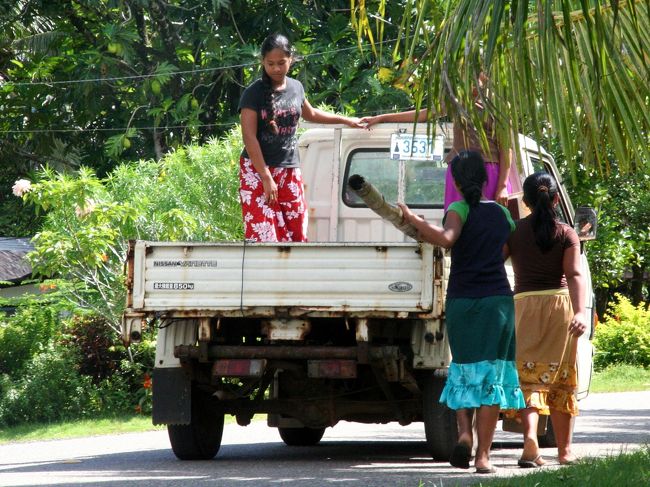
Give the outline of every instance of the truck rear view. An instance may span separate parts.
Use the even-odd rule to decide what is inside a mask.
[[[218,453],[225,415],[234,415],[239,425],[247,425],[255,414],[267,413],[269,426],[277,427],[283,441],[289,445],[314,445],[321,439],[326,428],[342,420],[373,423],[425,421],[432,456],[446,459],[455,441],[455,416],[436,402],[444,382],[444,373],[434,374],[434,369],[444,371],[450,359],[441,317],[443,306],[443,258],[438,248],[421,243],[303,243],[299,244],[229,243],[171,243],[132,241],[128,259],[128,308],[124,318],[124,340],[139,340],[144,320],[159,327],[153,383],[153,423],[167,424],[172,448],[180,459],[210,459]]]

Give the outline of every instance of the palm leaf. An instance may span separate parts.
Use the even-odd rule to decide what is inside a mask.
[[[647,0],[537,0],[533,2],[510,0],[457,0],[449,2],[446,11],[434,0],[404,0],[404,12],[412,12],[418,6],[418,15],[407,23],[414,26],[409,37],[401,44],[401,52],[414,79],[410,87],[416,100],[421,100],[429,108],[444,104],[456,114],[479,127],[480,115],[473,106],[472,91],[482,70],[489,74],[491,85],[489,91],[482,93],[487,107],[499,121],[500,138],[505,142],[510,129],[542,138],[547,127],[558,140],[570,167],[574,169],[580,164],[598,167],[607,172],[613,152],[621,169],[632,171],[650,165],[650,12]],[[351,0],[359,15],[364,15],[376,2]],[[372,42],[382,41],[381,36],[367,37]],[[357,29],[361,39],[368,32]],[[437,5],[439,18],[431,13]]]

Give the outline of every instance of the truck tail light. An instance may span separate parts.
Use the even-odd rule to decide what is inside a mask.
[[[313,378],[336,378],[341,379],[356,378],[357,372],[356,361],[352,360],[312,360],[308,361],[308,377]]]
[[[261,377],[266,366],[266,359],[224,359],[215,361],[212,368],[212,375],[215,377]]]

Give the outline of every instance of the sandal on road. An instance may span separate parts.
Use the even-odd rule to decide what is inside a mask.
[[[546,464],[546,463],[541,456],[542,455],[538,455],[537,457],[531,460],[523,459],[525,458],[520,458],[517,463],[520,468],[538,468]]]

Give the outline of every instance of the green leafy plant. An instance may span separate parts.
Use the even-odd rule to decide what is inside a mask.
[[[97,384],[115,374],[119,369],[120,361],[125,355],[124,348],[119,342],[118,338],[110,329],[103,318],[95,315],[76,315],[66,322],[60,342],[63,347],[75,347],[79,352],[79,358],[78,369],[80,374],[91,377],[93,383]]]
[[[112,334],[102,318],[90,315],[72,317],[56,327],[63,330],[22,363],[22,367],[12,375],[0,373],[0,425],[9,426],[28,423],[54,422],[92,417],[139,413],[147,414],[151,412],[151,382],[150,375],[153,365],[155,350],[154,336],[155,328],[144,329],[142,342],[126,350],[116,335]]]
[[[16,306],[16,312],[11,315],[0,315],[0,374],[7,374],[13,378],[17,378],[25,364],[36,354],[46,350],[54,336],[60,331],[60,323],[59,314],[62,310],[61,304],[54,302],[46,297],[39,299],[27,297],[22,299],[6,300],[2,304]],[[49,289],[50,283],[42,283],[42,287]]]
[[[6,376],[2,383],[3,394],[0,404],[0,424],[9,426],[29,422],[50,422],[87,416],[90,412],[90,397],[93,390],[90,377],[78,375],[77,366],[78,359],[73,352],[53,347],[35,356],[25,365],[24,373],[19,380],[10,382]]]
[[[239,130],[233,129],[225,138],[212,140],[202,146],[190,146],[171,153],[161,160],[122,164],[104,178],[99,178],[92,169],[83,167],[74,173],[62,173],[47,169],[37,174],[36,182],[24,181],[19,195],[41,213],[45,213],[42,229],[33,237],[34,251],[28,255],[35,274],[53,279],[56,284],[58,296],[74,304],[77,308],[88,310],[104,318],[109,327],[118,333],[125,301],[124,262],[129,239],[172,240],[230,240],[242,237],[242,227],[238,196],[238,162],[241,145]]]
[[[612,305],[603,322],[597,327],[594,339],[596,351],[594,362],[595,370],[601,370],[607,366],[615,364],[627,364],[645,367],[650,367],[650,311],[643,302],[634,307],[626,296],[616,294],[617,302]]]

